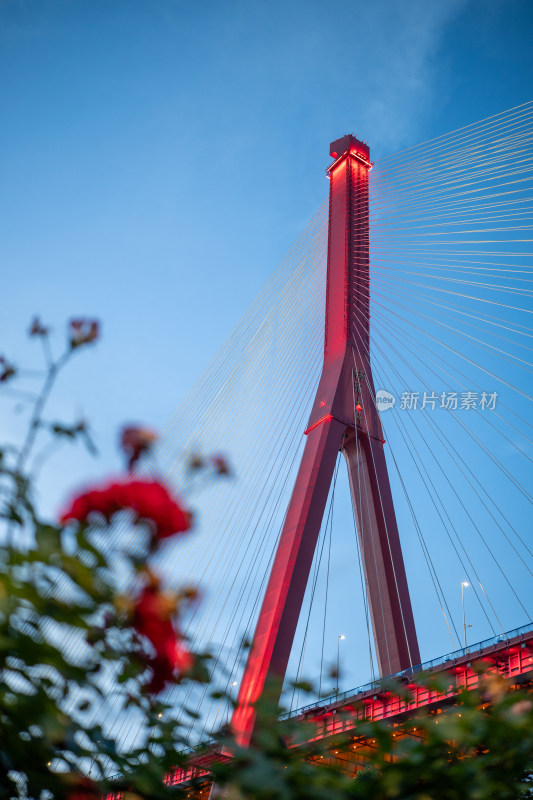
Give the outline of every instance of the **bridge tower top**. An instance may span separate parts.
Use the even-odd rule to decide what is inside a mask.
[[[358,155],[369,163],[370,155],[369,146],[364,142],[358,139],[352,134],[348,134],[334,141],[330,145],[330,156],[336,160],[349,152],[355,155]]]

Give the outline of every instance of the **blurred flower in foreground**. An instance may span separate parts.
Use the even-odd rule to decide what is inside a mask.
[[[190,456],[187,466],[187,469],[192,472],[200,470],[205,467],[205,462],[201,455],[197,454],[194,454]]]
[[[157,439],[157,435],[153,430],[137,426],[130,426],[122,429],[120,440],[120,444],[121,448],[128,458],[128,469],[131,471],[143,454],[149,452],[152,446]]]
[[[82,345],[90,343],[98,339],[99,335],[99,322],[96,320],[82,319],[74,319],[70,321],[69,326],[70,346],[73,349]]]
[[[135,515],[137,520],[145,520],[152,523],[155,540],[160,540],[191,529],[192,515],[171,497],[165,486],[158,482],[124,481],[110,483],[101,488],[96,488],[78,495],[67,510],[62,513],[59,521],[64,524],[71,520],[86,522],[94,515],[102,515],[108,523],[113,515],[123,510],[131,510]]]
[[[491,673],[484,675],[483,685],[485,693],[490,702],[500,702],[505,696],[507,692],[507,683],[500,675],[490,674]]]
[[[176,611],[176,598],[161,592],[159,580],[154,575],[149,575],[149,581],[141,593],[135,605],[133,615],[133,625],[137,632],[147,638],[154,649],[155,654],[147,659],[147,664],[152,670],[152,678],[147,688],[151,692],[158,694],[170,681],[179,678],[192,669],[194,662],[192,654],[183,646],[182,639],[173,622],[172,618]]]
[[[525,716],[531,711],[533,707],[533,703],[528,700],[522,700],[515,703],[511,706],[509,710],[511,715],[515,717],[520,717]]]
[[[71,774],[67,774],[64,779],[66,784],[70,786],[70,789],[67,795],[67,800],[99,800],[101,793],[94,782],[88,778]]]
[[[35,316],[30,327],[29,332],[29,336],[47,336],[49,332],[49,328],[41,323],[39,316]]]
[[[219,454],[212,457],[211,461],[216,474],[222,476],[227,476],[231,475],[231,470],[228,461],[225,456]]]
[[[14,365],[9,362],[4,356],[0,356],[0,383],[5,383],[11,378],[15,376],[16,372]]]

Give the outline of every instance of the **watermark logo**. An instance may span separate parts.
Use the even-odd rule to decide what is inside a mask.
[[[377,410],[381,413],[392,408],[395,404],[396,400],[395,396],[386,390],[381,389],[376,392],[376,404]]]
[[[472,391],[456,392],[452,391],[430,392],[419,392],[405,391],[401,392],[398,398],[388,391],[381,389],[376,392],[376,409],[381,413],[394,407],[397,399],[399,400],[398,409],[403,410],[429,410],[442,409],[450,411],[495,411],[498,396],[498,392],[476,392]]]

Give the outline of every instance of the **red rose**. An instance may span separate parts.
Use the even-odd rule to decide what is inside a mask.
[[[182,508],[170,495],[166,487],[157,482],[132,481],[130,482],[113,482],[100,489],[94,489],[79,495],[72,502],[70,506],[60,517],[60,522],[64,524],[71,520],[87,522],[92,515],[99,514],[109,521],[116,512],[129,509],[133,511],[137,519],[147,520],[152,523],[155,539],[162,539],[188,530],[191,526],[192,518],[191,514]]]
[[[155,526],[156,538],[162,539],[187,530],[191,527],[192,516],[171,498],[166,488],[161,484],[156,482],[150,483],[134,481],[129,484],[131,490],[130,501],[130,507],[142,518],[151,520]]]
[[[143,589],[135,605],[133,619],[133,625],[137,632],[149,640],[155,652],[147,661],[152,671],[152,677],[148,687],[149,691],[157,694],[171,681],[181,676],[192,668],[194,661],[192,654],[183,646],[182,639],[173,622],[173,616],[176,610],[176,601],[161,592],[158,580],[150,576],[150,581]]]

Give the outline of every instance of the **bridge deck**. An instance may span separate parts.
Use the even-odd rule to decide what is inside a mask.
[[[494,638],[393,675],[384,680],[395,680],[403,684],[406,690],[402,698],[390,691],[384,691],[381,683],[375,682],[316,702],[282,715],[280,719],[295,718],[307,725],[309,732],[308,743],[331,739],[330,756],[317,756],[316,761],[336,763],[342,768],[355,773],[364,766],[375,741],[367,736],[357,735],[356,730],[360,722],[386,720],[395,728],[397,737],[416,736],[416,730],[407,724],[414,713],[423,709],[436,716],[446,707],[455,703],[460,692],[478,688],[480,675],[473,665],[485,664],[488,671],[509,681],[512,689],[533,684],[533,627],[527,626]],[[214,744],[212,751],[192,758],[189,769],[178,769],[167,776],[166,783],[170,786],[184,784],[194,778],[209,778],[209,764],[217,760],[229,760],[229,756],[219,751]],[[447,691],[441,692],[420,685],[414,678],[422,672],[431,676],[446,676],[450,678]],[[351,744],[335,747],[335,738],[350,739]]]

